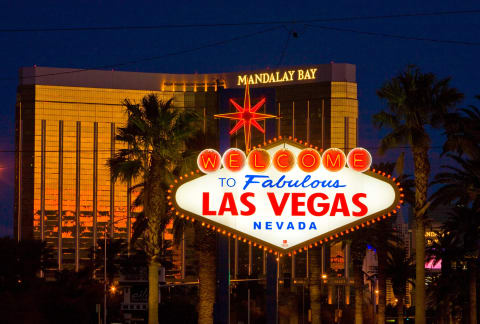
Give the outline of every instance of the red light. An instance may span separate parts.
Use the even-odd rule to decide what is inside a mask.
[[[362,148],[356,148],[352,150],[348,153],[347,159],[347,163],[348,167],[356,171],[360,172],[364,172],[368,170],[369,169],[372,162],[372,158],[370,154],[366,149]]]
[[[249,90],[249,85],[247,82],[245,89],[245,95],[243,108],[232,99],[230,99],[230,103],[236,108],[238,112],[232,113],[218,114],[214,116],[218,118],[223,118],[237,120],[237,124],[230,130],[230,135],[236,133],[240,128],[244,127],[246,153],[250,152],[251,132],[251,127],[252,125],[256,128],[263,133],[265,133],[264,129],[258,124],[257,120],[264,120],[270,118],[276,118],[276,116],[267,114],[259,113],[255,112],[259,109],[265,104],[266,100],[267,99],[263,98],[256,104],[252,108],[251,104]]]

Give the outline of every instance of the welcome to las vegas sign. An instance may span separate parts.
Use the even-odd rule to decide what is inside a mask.
[[[205,227],[279,255],[290,254],[337,238],[386,218],[397,212],[403,199],[402,190],[395,178],[380,171],[370,170],[371,157],[367,150],[359,148],[351,150],[347,155],[339,149],[331,149],[321,152],[300,141],[280,138],[268,142],[263,148],[256,147],[247,154],[237,149],[229,149],[222,156],[214,150],[203,150],[198,157],[198,169],[175,180],[169,191],[169,204],[176,214],[187,219],[200,222]]]

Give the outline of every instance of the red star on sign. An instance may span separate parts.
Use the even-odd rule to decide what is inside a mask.
[[[247,81],[245,91],[245,95],[243,108],[232,99],[230,99],[230,103],[236,108],[238,112],[233,113],[217,114],[213,116],[216,118],[223,118],[235,120],[238,120],[237,124],[235,125],[229,133],[231,135],[239,130],[243,125],[245,136],[245,144],[246,152],[248,153],[250,149],[251,143],[251,127],[252,125],[256,128],[263,133],[265,133],[265,131],[256,120],[264,120],[270,118],[277,118],[277,116],[268,114],[259,113],[255,112],[267,101],[264,97],[257,103],[252,107],[251,106],[250,96],[249,91],[249,85]]]

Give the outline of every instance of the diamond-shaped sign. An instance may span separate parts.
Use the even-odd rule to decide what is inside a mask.
[[[394,178],[370,171],[362,173],[346,167],[336,172],[329,171],[322,164],[314,172],[305,172],[296,164],[287,172],[281,172],[272,165],[263,172],[256,172],[247,164],[240,171],[233,172],[224,167],[206,175],[198,171],[192,175],[187,175],[176,181],[177,185],[171,189],[171,203],[181,217],[186,217],[196,220],[211,229],[242,240],[246,240],[265,249],[285,253],[311,245],[328,241],[339,235],[343,235],[380,220],[397,212],[401,198],[400,189]],[[272,158],[277,152],[285,149],[298,156],[305,147],[293,141],[280,140],[264,148]]]

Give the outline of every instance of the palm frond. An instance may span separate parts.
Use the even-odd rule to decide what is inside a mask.
[[[373,121],[375,126],[392,130],[382,141],[380,151],[384,152],[390,148],[401,145],[407,145],[428,148],[430,144],[430,138],[425,130],[426,126],[437,127],[445,124],[447,113],[454,108],[463,99],[463,95],[456,89],[450,86],[450,78],[439,79],[432,73],[422,73],[418,67],[409,64],[405,70],[383,84],[377,92],[378,97],[386,102],[386,109],[374,115]]]
[[[140,175],[143,167],[141,162],[137,159],[133,159],[129,160],[125,156],[117,155],[115,157],[108,159],[107,163],[110,169],[111,173],[112,180],[115,181],[118,179],[125,182],[130,181],[134,178]]]
[[[390,149],[393,148],[404,145],[411,145],[411,137],[407,127],[402,125],[392,130],[392,132],[383,137],[380,143],[379,154],[383,154]]]

